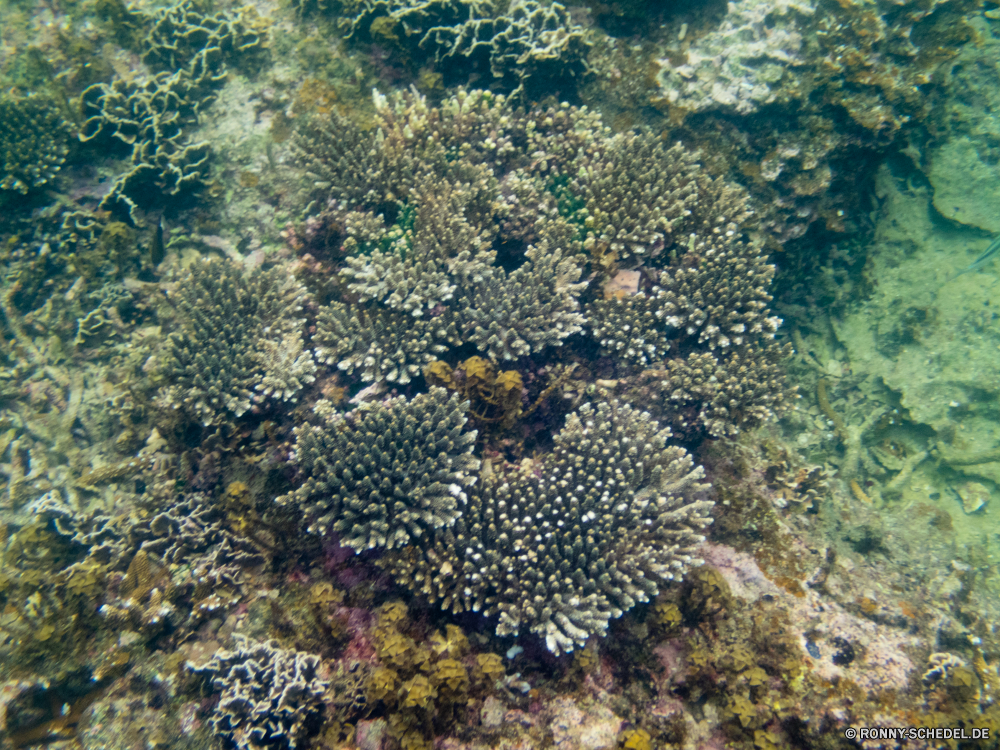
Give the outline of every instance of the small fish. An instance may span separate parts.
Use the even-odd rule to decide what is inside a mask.
[[[969,272],[977,270],[991,261],[997,254],[1000,249],[1000,236],[997,236],[991,243],[985,251],[974,261],[962,270],[945,280],[944,285]]]
[[[164,234],[164,229],[161,215],[158,220],[149,249],[150,253],[150,258],[153,265],[156,266],[163,260],[165,255]]]

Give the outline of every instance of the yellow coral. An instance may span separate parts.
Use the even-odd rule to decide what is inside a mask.
[[[334,588],[331,582],[325,581],[314,584],[310,589],[309,594],[310,602],[316,605],[323,606],[328,606],[332,604],[339,604],[343,602],[344,596],[344,592]]]
[[[652,750],[652,739],[650,734],[645,730],[639,729],[625,731],[622,736],[623,742],[622,746],[624,750]]]
[[[590,649],[585,649],[574,652],[574,668],[583,672],[590,672],[598,662],[598,658],[595,652]]]
[[[408,617],[408,608],[403,602],[396,600],[388,603],[381,606],[378,611],[378,626],[387,629],[399,629],[401,625],[407,621]]]
[[[751,686],[759,686],[766,685],[768,680],[767,672],[759,666],[756,666],[745,673]]]
[[[437,691],[426,676],[418,674],[410,680],[403,683],[398,692],[400,708],[416,708],[426,710],[431,709],[438,694]]]
[[[383,667],[379,667],[372,671],[368,678],[366,691],[368,699],[374,703],[380,701],[384,701],[395,693],[398,684],[396,672]]]
[[[679,625],[682,621],[682,614],[677,604],[670,602],[657,602],[653,608],[653,616],[655,624],[659,625],[663,630],[669,630]]]
[[[396,632],[387,634],[381,641],[376,644],[376,652],[380,660],[389,667],[401,670],[405,670],[411,667],[416,650],[416,645],[413,640]]]
[[[469,651],[469,643],[462,629],[452,624],[447,624],[445,634],[438,630],[431,636],[430,643],[435,655],[451,658],[461,658]]]
[[[747,698],[741,695],[737,695],[732,698],[728,709],[740,722],[744,728],[748,727],[751,723],[756,721],[757,717],[757,713],[756,706]]]
[[[494,653],[483,653],[477,655],[476,659],[477,673],[477,678],[481,676],[482,680],[487,683],[491,684],[504,677],[505,673],[502,657]]]
[[[468,674],[465,667],[459,661],[452,659],[443,659],[436,664],[432,676],[434,683],[440,688],[445,697],[453,699],[463,696],[468,691],[469,681]]]

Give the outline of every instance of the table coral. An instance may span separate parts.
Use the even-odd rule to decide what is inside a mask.
[[[479,91],[462,92],[433,109],[415,92],[389,100],[376,93],[377,129],[365,133],[347,119],[335,115],[327,122],[314,120],[301,131],[294,148],[313,183],[316,204],[326,203],[328,220],[343,228],[342,249],[348,256],[343,274],[350,290],[359,296],[360,305],[332,304],[319,313],[317,357],[350,372],[361,370],[364,379],[407,382],[445,350],[469,340],[495,360],[513,359],[559,345],[585,324],[576,299],[583,292],[581,246],[560,216],[540,217],[528,207],[520,224],[533,224],[536,243],[525,248],[523,265],[509,272],[497,264],[494,245],[507,202],[501,197],[507,177],[519,184],[532,177],[544,186],[544,175],[573,160],[577,149],[602,130],[589,112],[568,107],[524,114],[512,109],[508,100]],[[514,168],[542,149],[552,153],[531,172]]]
[[[509,467],[488,471],[472,486],[477,461],[469,453],[476,433],[461,433],[464,406],[439,387],[427,395],[393,399],[368,413],[339,415],[323,428],[306,425],[297,429],[296,461],[308,477],[300,489],[278,500],[302,505],[314,534],[335,531],[354,549],[377,547],[387,550],[382,562],[402,584],[455,612],[470,610],[499,616],[498,635],[537,632],[554,653],[573,650],[593,634],[605,634],[610,619],[657,594],[662,583],[681,578],[695,558],[712,503],[700,498],[707,486],[698,483],[703,474],[683,449],[666,445],[671,433],[629,406],[615,403],[582,406],[556,437],[556,452],[542,458],[536,470],[526,474]]]

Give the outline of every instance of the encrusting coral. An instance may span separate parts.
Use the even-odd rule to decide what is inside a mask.
[[[373,42],[402,46],[408,56],[417,56],[421,51],[433,55],[435,63],[460,62],[489,70],[497,85],[517,94],[529,86],[534,92],[546,84],[550,89],[561,82],[578,80],[587,70],[586,58],[590,47],[583,27],[573,22],[567,9],[559,3],[544,4],[533,0],[516,0],[502,13],[498,14],[496,4],[480,0],[364,0],[360,14],[351,20],[349,37],[365,37]]]
[[[91,85],[80,96],[86,118],[79,140],[97,145],[128,147],[130,169],[119,176],[101,203],[101,209],[115,212],[136,224],[142,223],[136,210],[146,210],[189,197],[207,183],[211,148],[209,143],[192,141],[186,132],[198,122],[198,114],[214,100],[214,90],[228,75],[228,62],[261,52],[266,39],[266,24],[249,8],[233,13],[202,14],[185,2],[155,11],[151,16],[139,11],[132,14],[136,23],[149,23],[149,32],[142,42],[142,59],[156,71],[152,76],[139,76]]]
[[[171,296],[175,299],[180,317],[180,330],[171,335],[163,353],[158,373],[167,381],[160,393],[159,402],[169,408],[189,410],[206,424],[211,424],[228,413],[239,417],[249,409],[252,403],[267,400],[293,400],[304,385],[314,380],[316,367],[311,352],[305,349],[302,338],[304,319],[300,317],[307,293],[303,286],[280,269],[262,270],[258,267],[247,273],[231,260],[198,260],[180,278]]]
[[[242,638],[233,651],[219,650],[206,665],[187,664],[190,671],[210,677],[215,690],[222,693],[213,713],[212,724],[217,734],[225,738],[240,750],[273,747],[278,743],[293,750],[304,745],[310,733],[309,722],[323,710],[323,699],[329,683],[319,675],[321,660],[316,655],[281,648],[276,641],[257,643]]]
[[[610,619],[657,594],[662,583],[680,579],[693,564],[712,503],[701,498],[707,486],[699,483],[703,474],[683,449],[666,445],[671,431],[660,427],[646,415],[618,402],[582,406],[555,438],[557,448],[526,471],[490,466],[474,485],[477,462],[469,453],[476,433],[462,433],[465,404],[439,387],[427,395],[392,399],[368,412],[335,415],[325,426],[297,428],[296,462],[308,477],[300,489],[278,500],[300,503],[314,533],[338,532],[344,542],[356,549],[385,548],[381,562],[399,582],[453,612],[476,611],[499,616],[498,634],[538,633],[552,652],[570,651],[594,634],[605,634]]]

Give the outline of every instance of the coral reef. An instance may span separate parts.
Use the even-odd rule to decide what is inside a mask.
[[[214,100],[214,91],[228,75],[227,63],[256,56],[263,49],[268,25],[250,7],[233,14],[225,12],[205,16],[185,2],[155,11],[151,16],[143,12],[133,13],[133,22],[150,28],[141,45],[143,61],[156,71],[152,76],[135,76],[92,85],[81,94],[82,108],[87,119],[80,133],[80,140],[98,146],[129,147],[129,170],[118,176],[110,192],[102,199],[101,209],[118,213],[134,224],[142,224],[140,212],[190,198],[208,182],[209,142],[192,142],[187,132],[198,123],[198,115]]]
[[[115,211],[133,223],[140,223],[136,209],[148,209],[168,198],[186,197],[190,191],[202,187],[207,179],[210,145],[205,142],[191,142],[184,130],[196,124],[198,111],[208,101],[200,92],[200,84],[181,70],[172,74],[161,73],[144,80],[117,79],[110,84],[94,84],[82,94],[82,107],[88,117],[80,133],[81,141],[101,145],[124,145],[130,147],[130,170],[120,176],[100,205],[103,210]]]
[[[192,672],[209,677],[215,690],[221,693],[212,721],[215,732],[241,750],[270,747],[279,742],[292,749],[302,746],[309,736],[311,721],[321,713],[323,699],[329,683],[320,676],[320,658],[316,655],[281,648],[276,641],[257,643],[244,640],[232,651],[218,651],[206,665],[187,665]]]
[[[497,15],[498,6],[481,0],[364,0],[360,13],[351,20],[348,37],[363,37],[375,43],[386,43],[400,47],[411,56],[422,52],[433,55],[437,64],[459,61],[491,73],[498,87],[519,96],[526,87],[532,94],[577,80],[587,71],[586,59],[589,45],[584,28],[573,22],[564,6],[558,3],[543,4],[533,0],[514,0],[502,15]]]
[[[671,432],[630,407],[614,402],[582,407],[567,418],[566,427],[555,436],[557,449],[526,471],[498,467],[470,491],[468,506],[452,527],[438,531],[432,545],[402,550],[387,563],[397,580],[454,612],[471,610],[499,616],[497,634],[537,633],[554,653],[574,650],[594,634],[605,634],[609,620],[657,594],[662,583],[681,579],[689,566],[698,564],[697,551],[712,503],[697,497],[707,487],[697,481],[704,475],[682,448],[666,446]]]
[[[311,353],[304,348],[302,333],[304,319],[300,317],[307,294],[303,286],[279,268],[267,271],[257,268],[247,273],[231,260],[198,260],[179,278],[173,294],[180,318],[180,330],[172,334],[163,352],[158,370],[165,382],[158,399],[166,408],[185,409],[208,425],[228,414],[241,416],[254,404],[268,400],[293,400],[304,385],[313,381],[316,366]]]
[[[589,47],[588,7],[517,3],[297,0],[276,4],[278,65],[265,66],[266,28],[252,11],[194,2],[143,10],[118,0],[38,4],[17,0],[3,17],[0,74],[18,107],[30,77],[60,102],[83,94],[85,141],[44,185],[4,189],[0,240],[0,742],[13,746],[476,749],[489,748],[769,748],[842,746],[848,725],[1000,730],[998,558],[990,525],[1000,478],[995,380],[997,335],[990,264],[957,275],[987,249],[994,229],[996,10],[969,21],[981,38],[941,69],[964,33],[969,0],[815,3],[590,3],[595,14],[648,12],[642,35]],[[778,281],[764,251],[821,218],[834,230],[878,220],[867,267],[851,246],[852,293],[792,251],[774,256],[802,288]],[[808,297],[822,284],[844,304],[836,321],[786,308],[801,399],[784,383],[773,288]],[[878,206],[836,195],[873,153],[911,138],[876,182]],[[584,58],[621,97],[592,108],[551,103],[584,76]],[[679,76],[669,124],[645,105],[669,66]],[[332,38],[337,15],[357,14],[357,29],[343,46]],[[367,93],[395,74],[426,92]],[[513,95],[444,88],[460,80]],[[820,235],[798,245],[824,253]]]
[[[318,535],[336,531],[344,543],[359,550],[376,547],[396,548],[428,534],[434,529],[452,524],[467,500],[462,488],[472,483],[480,462],[471,455],[476,432],[462,432],[467,404],[442,388],[432,388],[428,394],[419,395],[408,401],[405,397],[392,398],[367,410],[351,412],[345,415],[332,413],[324,426],[305,425],[296,428],[295,462],[306,478],[300,489],[278,499],[281,503],[300,503],[310,521],[310,529]]]
[[[476,424],[488,425],[499,424],[501,428],[509,428],[522,414],[523,397],[525,392],[522,378],[519,372],[511,370],[497,372],[490,362],[479,357],[472,357],[452,368],[443,361],[435,360],[425,368],[424,375],[429,385],[444,387],[460,394],[462,398],[469,401],[469,412]]]
[[[974,33],[968,21],[975,16],[975,3],[960,0],[927,6],[920,3],[850,2],[827,4],[806,0],[775,3],[753,1],[729,6],[725,14],[662,44],[652,101],[678,123],[684,122],[683,133],[716,155],[733,176],[745,180],[762,200],[761,224],[779,241],[802,237],[814,222],[833,232],[850,232],[864,209],[854,188],[859,179],[870,176],[867,160],[928,117],[933,100],[929,93],[942,64],[953,58]]]
[[[553,349],[589,326],[605,352],[636,365],[672,371],[663,399],[677,401],[677,427],[719,436],[760,422],[782,407],[784,389],[777,363],[784,351],[771,342],[780,320],[767,311],[774,268],[766,263],[761,245],[744,237],[751,213],[747,193],[705,173],[694,155],[679,144],[667,148],[647,132],[610,135],[588,111],[565,106],[524,112],[497,95],[464,90],[433,109],[416,92],[390,100],[376,93],[376,128],[366,133],[336,114],[326,123],[314,119],[302,130],[294,147],[313,184],[311,210],[326,204],[313,224],[336,231],[346,265],[342,275],[355,304],[335,301],[319,311],[316,358],[368,380],[408,383],[433,361],[447,359],[449,351],[470,342],[495,362],[520,360]],[[586,291],[584,250],[607,295],[580,312],[578,298]],[[611,289],[621,274],[635,274],[635,286]]]
[[[605,259],[609,254],[614,266],[639,264],[644,274],[657,283],[644,290],[617,290],[609,283],[605,299],[595,300],[586,310],[593,334],[604,351],[636,367],[649,368],[640,379],[662,376],[660,398],[666,402],[662,417],[682,433],[696,433],[699,425],[712,437],[736,433],[742,425],[756,426],[784,407],[786,391],[779,363],[786,352],[772,341],[781,321],[768,310],[774,266],[767,264],[759,245],[744,238],[741,225],[748,217],[745,194],[701,173],[691,157],[679,147],[667,150],[640,136],[629,136],[608,151],[613,156],[600,167],[605,177],[581,174],[578,184],[596,228],[589,229],[585,245]]]
[[[233,12],[220,12],[209,16],[186,2],[158,9],[140,21],[149,28],[141,43],[143,62],[155,70],[173,72],[185,70],[193,81],[202,86],[222,82],[228,72],[227,62],[239,61],[262,51],[266,41],[267,22],[262,21],[250,5]]]
[[[63,165],[69,152],[69,139],[72,134],[69,124],[60,116],[60,109],[55,100],[40,94],[18,97],[7,94],[0,96],[0,192],[0,200],[12,192],[22,195],[50,183]]]
[[[529,204],[516,223],[522,236],[530,232],[534,243],[523,250],[524,263],[510,272],[497,264],[496,238],[502,229],[499,218],[516,210],[509,207],[530,179],[544,186],[545,173],[572,159],[576,148],[600,131],[598,122],[587,111],[563,108],[526,115],[512,109],[506,99],[480,91],[462,92],[433,109],[415,92],[390,101],[376,93],[378,128],[366,134],[345,118],[334,116],[328,124],[313,120],[301,133],[295,147],[314,184],[315,204],[327,204],[322,223],[342,227],[342,252],[348,255],[343,276],[361,305],[332,304],[319,312],[316,357],[349,372],[361,370],[363,379],[407,382],[447,349],[471,341],[494,360],[515,359],[558,345],[584,326],[576,298],[583,292],[581,245],[561,216],[539,217]],[[550,160],[534,167],[535,174],[517,166],[529,155],[542,149],[553,152]],[[501,198],[510,181],[511,199]]]

